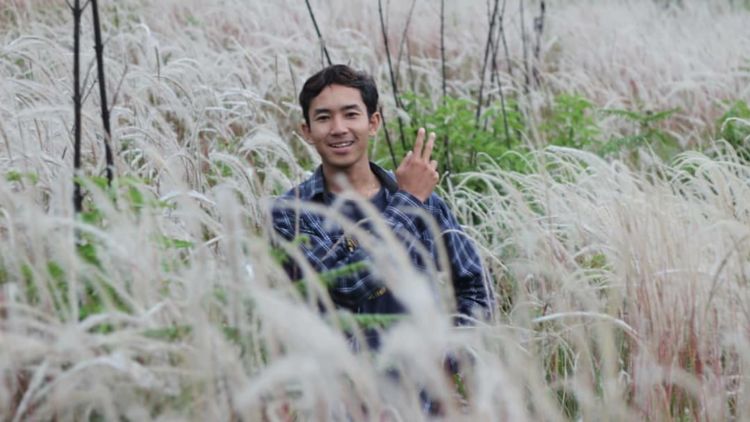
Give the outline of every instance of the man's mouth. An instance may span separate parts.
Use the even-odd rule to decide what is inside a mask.
[[[345,148],[350,146],[353,145],[354,141],[346,141],[344,142],[340,142],[329,144],[329,146],[335,149]]]

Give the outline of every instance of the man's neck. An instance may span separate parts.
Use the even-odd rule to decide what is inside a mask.
[[[370,167],[369,161],[363,160],[347,168],[340,168],[323,165],[323,172],[328,190],[333,193],[340,193],[347,185],[338,183],[337,179],[343,175],[349,187],[364,197],[369,198],[375,195],[378,191],[381,185],[379,180]]]

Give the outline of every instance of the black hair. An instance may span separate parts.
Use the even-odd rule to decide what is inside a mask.
[[[305,121],[309,126],[309,107],[314,98],[318,96],[322,90],[328,86],[335,84],[354,88],[359,90],[363,101],[367,109],[368,117],[376,111],[379,97],[376,84],[371,76],[364,72],[355,70],[346,65],[339,64],[329,66],[316,73],[306,81],[299,95],[299,99]]]

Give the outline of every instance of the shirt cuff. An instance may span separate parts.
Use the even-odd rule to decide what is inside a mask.
[[[425,202],[423,202],[416,197],[410,193],[404,190],[398,189],[394,195],[391,205],[412,206],[421,208],[425,206]]]

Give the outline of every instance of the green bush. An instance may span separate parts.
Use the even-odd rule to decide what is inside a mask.
[[[390,147],[382,130],[381,139],[374,145],[370,157],[387,168],[399,163],[407,150],[411,148],[418,128],[423,127],[439,136],[432,156],[440,163],[440,173],[461,173],[481,169],[481,158],[486,157],[496,162],[504,169],[524,173],[537,171],[528,157],[529,150],[527,140],[537,133],[547,144],[590,151],[604,157],[614,157],[634,163],[638,162],[638,150],[648,148],[667,162],[681,150],[676,138],[663,129],[663,123],[680,110],[600,109],[582,95],[574,93],[561,93],[554,98],[550,106],[542,110],[537,132],[531,130],[529,121],[521,111],[517,98],[507,98],[504,104],[498,100],[485,107],[477,120],[475,100],[448,96],[437,103],[427,96],[408,92],[402,95],[402,119],[400,128],[398,118],[390,117],[385,128],[390,135]],[[736,119],[750,119],[750,110],[745,102],[738,102],[721,118],[722,134],[732,145],[741,145],[750,133],[750,126]],[[600,121],[606,116],[615,116],[631,124],[624,134],[605,135]],[[483,187],[478,183],[473,187],[481,191]],[[405,140],[400,135],[402,127]]]
[[[595,110],[593,104],[585,98],[576,94],[560,94],[554,99],[554,104],[547,113],[543,113],[543,121],[540,125],[541,133],[550,145],[554,145],[579,149],[589,149],[594,145],[598,144],[601,132],[595,118]]]
[[[428,132],[433,131],[438,135],[433,156],[439,163],[441,173],[458,173],[476,170],[479,158],[484,154],[500,162],[503,167],[519,171],[527,171],[527,162],[520,157],[527,152],[521,138],[526,129],[524,119],[514,100],[508,101],[503,109],[499,101],[491,104],[483,110],[477,122],[476,115],[476,103],[472,100],[448,96],[441,102],[436,104],[428,97],[409,92],[404,94],[402,98],[403,110],[408,117],[403,119],[404,140],[400,140],[400,129],[396,118],[388,119],[386,129],[390,134],[393,157],[382,132],[378,146],[371,154],[375,161],[390,167],[395,159],[398,164],[407,150],[411,148],[418,129],[423,126]],[[514,151],[521,154],[507,154]]]
[[[601,112],[607,115],[615,115],[631,123],[634,127],[633,133],[620,136],[614,136],[600,146],[598,151],[600,155],[605,156],[614,155],[622,151],[630,153],[630,162],[637,162],[636,150],[642,147],[646,147],[652,150],[658,156],[664,160],[669,160],[678,153],[680,148],[677,139],[659,127],[659,123],[664,122],[680,110],[674,109],[656,111],[646,110],[604,109]]]
[[[718,129],[718,137],[725,140],[734,147],[745,161],[750,161],[750,152],[747,150],[750,145],[750,107],[747,102],[739,100],[733,103],[730,103],[729,108],[718,120],[716,126]]]

